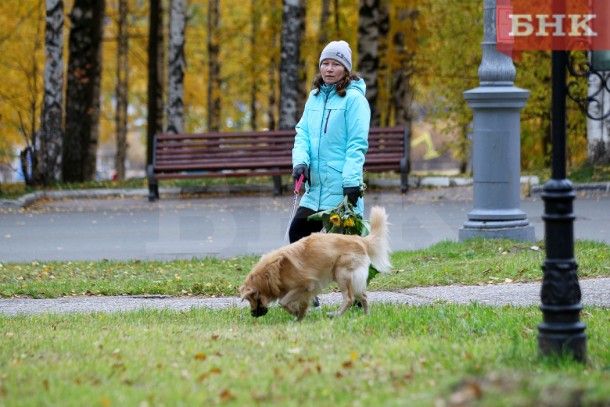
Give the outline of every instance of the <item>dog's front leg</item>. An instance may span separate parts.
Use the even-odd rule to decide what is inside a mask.
[[[305,315],[307,311],[308,307],[308,301],[303,298],[308,299],[307,292],[300,289],[293,289],[286,294],[279,302],[280,306],[288,312],[296,317],[300,321]]]

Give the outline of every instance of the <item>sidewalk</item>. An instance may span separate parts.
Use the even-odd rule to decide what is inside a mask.
[[[47,313],[100,312],[121,312],[142,309],[166,309],[178,311],[200,308],[217,309],[232,307],[245,307],[249,304],[235,297],[212,298],[155,296],[75,297],[69,297],[54,299],[0,299],[0,314],[11,316]],[[398,292],[378,291],[371,291],[367,293],[369,300],[373,303],[390,303],[416,306],[446,303],[467,304],[473,302],[483,305],[502,306],[527,306],[540,304],[540,283],[528,283],[526,284],[503,284],[479,286],[457,286],[410,288]],[[580,281],[583,306],[610,307],[610,278],[598,278]],[[338,306],[341,301],[341,293],[319,295],[321,306]]]

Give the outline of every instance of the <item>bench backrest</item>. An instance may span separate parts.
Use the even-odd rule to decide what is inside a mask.
[[[278,131],[241,132],[216,132],[192,134],[157,134],[154,141],[154,171],[229,170],[273,168],[291,170],[292,166],[291,157],[295,134],[295,130],[280,130]],[[405,144],[408,152],[408,142],[404,127],[376,127],[369,130],[369,148],[365,161],[365,171],[386,171],[399,170],[401,158],[405,157]]]

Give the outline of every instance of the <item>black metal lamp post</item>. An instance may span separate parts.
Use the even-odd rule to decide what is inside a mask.
[[[571,354],[577,360],[586,362],[586,345],[585,324],[580,322],[579,315],[582,308],[581,302],[581,292],[577,275],[578,266],[574,257],[574,239],[573,224],[575,217],[573,210],[575,195],[571,182],[566,178],[566,97],[567,93],[566,70],[568,59],[568,51],[552,51],[552,178],[544,186],[542,195],[545,205],[545,211],[543,217],[545,224],[546,259],[542,266],[544,273],[541,292],[541,310],[543,314],[543,321],[538,327],[539,333],[538,340],[540,353],[545,356]]]
[[[544,273],[541,294],[541,310],[543,314],[543,322],[538,326],[539,334],[538,338],[540,353],[545,356],[567,354],[582,362],[586,362],[586,345],[585,324],[580,321],[579,316],[582,309],[580,288],[577,275],[578,266],[574,258],[573,205],[575,194],[571,183],[566,177],[566,96],[578,104],[589,119],[598,121],[610,118],[610,111],[600,111],[604,91],[610,92],[610,75],[600,71],[610,71],[610,51],[552,51],[552,179],[544,185],[542,197],[545,203],[545,211],[543,217],[545,223],[546,257],[542,267]],[[574,80],[566,84],[568,70],[571,76],[577,78],[589,78],[592,74],[598,79],[596,87],[589,90],[589,95],[581,98],[572,91],[576,88]],[[584,52],[584,62],[578,63],[570,60],[571,52]]]

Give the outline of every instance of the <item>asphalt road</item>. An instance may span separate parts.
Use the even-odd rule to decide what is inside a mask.
[[[130,259],[153,260],[186,259],[209,256],[230,257],[247,254],[259,255],[283,245],[292,203],[292,196],[272,197],[269,193],[212,196],[183,199],[171,197],[150,204],[145,197],[90,199],[74,199],[43,201],[22,210],[0,212],[0,262],[88,260],[125,260]],[[457,241],[458,233],[472,207],[472,187],[454,187],[431,191],[412,191],[405,195],[395,191],[368,192],[366,196],[367,209],[376,204],[384,206],[389,214],[392,250],[408,250],[425,248],[444,240]],[[575,238],[610,242],[610,196],[606,194],[580,195],[574,203],[574,211],[577,217],[574,225]],[[544,210],[543,203],[539,195],[523,199],[521,205],[535,229],[536,239],[544,239],[544,226],[541,216]]]

